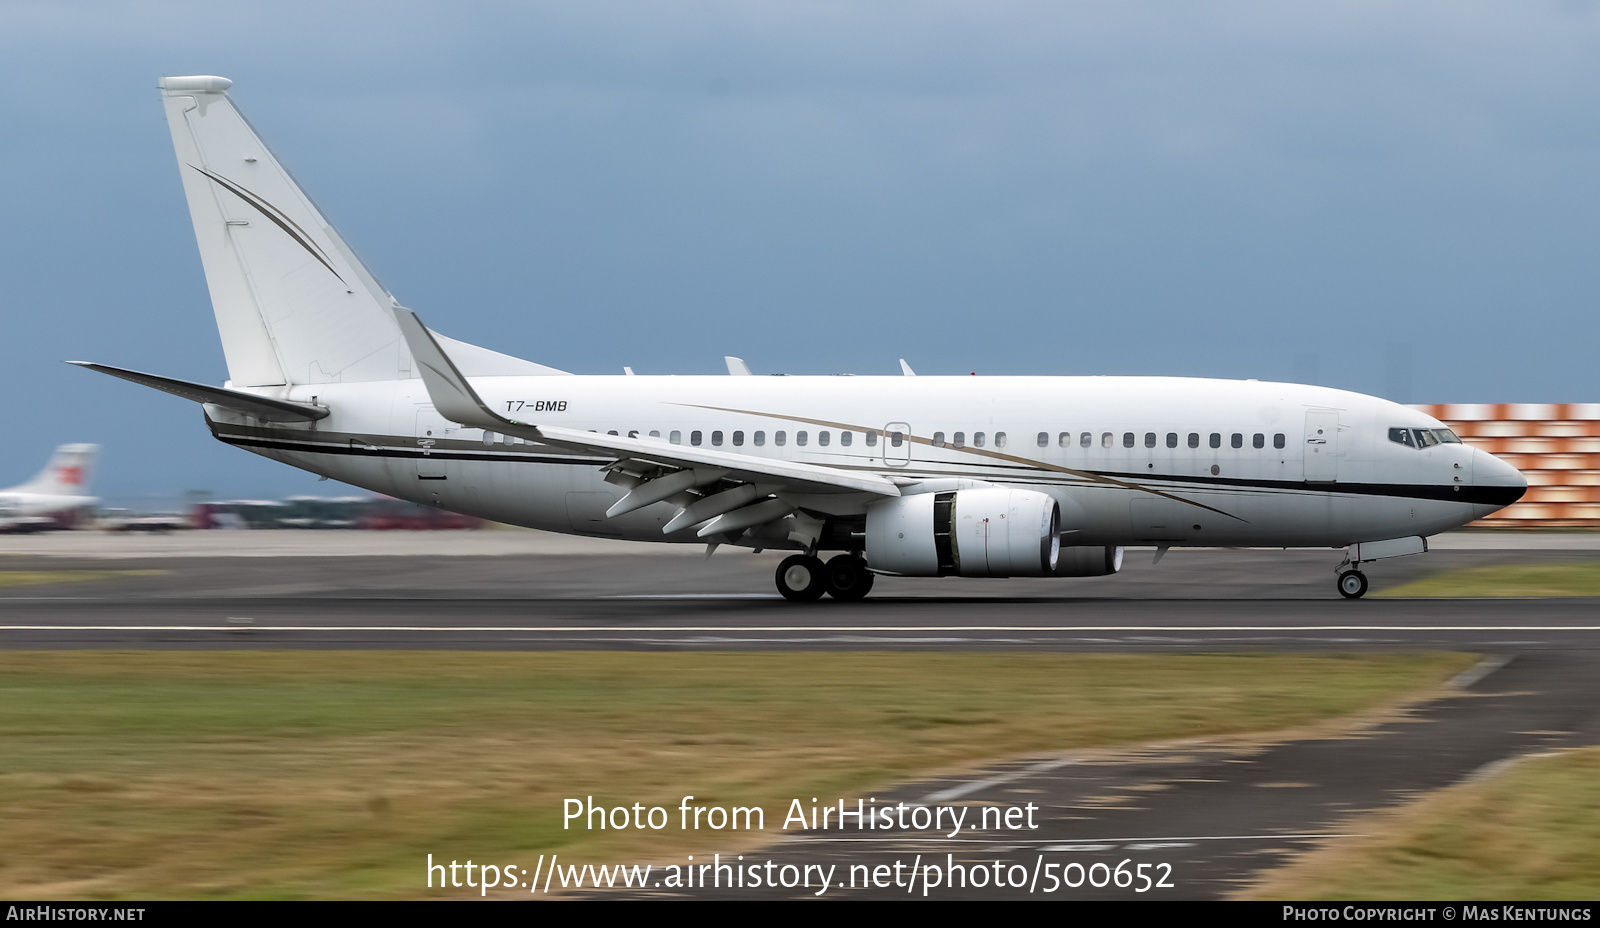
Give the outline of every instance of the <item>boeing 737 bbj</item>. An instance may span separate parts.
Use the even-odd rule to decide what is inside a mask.
[[[879,573],[915,577],[1082,577],[1115,573],[1125,545],[1343,547],[1336,588],[1347,598],[1366,592],[1362,562],[1426,551],[1426,537],[1486,516],[1520,498],[1527,485],[1514,467],[1462,443],[1438,421],[1390,401],[1328,388],[1267,382],[1137,377],[914,377],[836,377],[578,376],[451,339],[430,330],[376,281],[235,109],[224,77],[170,77],[159,82],[230,376],[220,388],[89,363],[85,366],[200,402],[216,439],[372,491],[508,523],[581,535],[792,550],[775,571],[778,590],[790,600],[860,599]],[[749,373],[731,358],[730,373]]]

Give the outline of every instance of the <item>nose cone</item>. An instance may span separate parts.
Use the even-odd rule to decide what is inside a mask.
[[[1528,486],[1526,479],[1515,467],[1480,449],[1474,449],[1472,480],[1472,500],[1480,518],[1513,504],[1525,494]]]

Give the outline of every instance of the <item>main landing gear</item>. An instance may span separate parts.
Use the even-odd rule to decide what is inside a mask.
[[[794,602],[814,602],[826,593],[838,601],[856,601],[865,597],[873,585],[874,577],[863,559],[853,554],[840,554],[824,564],[819,558],[809,555],[796,555],[786,558],[778,567],[775,577],[777,588],[784,598]]]

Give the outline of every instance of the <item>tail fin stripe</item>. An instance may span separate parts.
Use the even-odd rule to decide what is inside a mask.
[[[191,164],[189,166],[236,195],[278,226],[317,260],[348,288],[348,284],[334,268],[322,250],[316,246],[302,228],[280,210],[245,188],[213,172]]]

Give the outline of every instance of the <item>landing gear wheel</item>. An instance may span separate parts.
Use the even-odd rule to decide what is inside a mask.
[[[794,555],[784,560],[778,567],[775,577],[777,588],[784,598],[794,602],[812,602],[817,600],[825,593],[824,567],[820,559],[806,555]]]
[[[1368,580],[1362,572],[1353,569],[1340,574],[1337,581],[1338,590],[1343,597],[1349,599],[1359,599],[1368,591]]]
[[[830,559],[824,570],[824,579],[827,593],[838,601],[857,601],[865,597],[872,587],[875,577],[867,568],[867,564],[862,558],[849,554],[842,554]]]

